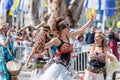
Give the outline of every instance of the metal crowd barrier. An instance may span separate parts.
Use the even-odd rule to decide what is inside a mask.
[[[74,73],[79,72],[84,72],[85,68],[86,69],[88,58],[88,56],[90,45],[84,45],[80,47],[76,47],[75,46],[74,51],[71,55],[71,59],[70,64],[71,62],[70,67],[70,68]],[[23,52],[25,48],[29,48],[32,49],[32,47],[27,47],[20,45],[19,46],[15,46],[17,50],[16,51],[16,58],[21,61],[23,56]]]
[[[17,59],[21,61],[23,56],[23,52],[25,49],[26,48],[32,49],[32,47],[28,47],[20,45],[14,46],[15,48],[15,55]]]
[[[71,63],[70,66],[71,64],[70,68],[73,73],[77,73],[80,72],[84,73],[85,69],[86,69],[88,60],[88,56],[90,45],[84,45],[80,47],[76,47],[75,46],[74,51],[72,54],[71,59]]]

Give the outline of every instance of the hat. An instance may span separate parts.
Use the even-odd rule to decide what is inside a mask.
[[[96,36],[100,36],[104,38],[105,36],[105,34],[103,32],[99,31],[100,32],[96,32],[95,35]]]

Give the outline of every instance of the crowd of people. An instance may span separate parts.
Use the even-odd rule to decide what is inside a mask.
[[[46,23],[45,22],[41,23],[37,26],[28,26],[21,28],[23,29],[16,30],[16,25],[11,28],[1,20],[0,25],[0,66],[0,79],[3,80],[18,80],[16,76],[11,76],[6,67],[7,62],[11,60],[15,60],[16,56],[16,46],[15,48],[16,42],[15,44],[16,41],[18,46],[19,44],[23,43],[22,44],[25,48],[23,52],[23,57],[22,61],[23,69],[24,71],[30,70],[32,74],[31,76],[31,80],[72,80],[72,76],[69,69],[70,65],[71,55],[71,53],[76,50],[72,50],[76,47],[80,47],[83,45],[92,44],[92,45],[89,52],[88,59],[88,64],[86,68],[85,75],[85,80],[103,80],[107,79],[107,75],[106,60],[117,63],[119,59],[118,48],[117,44],[120,40],[119,36],[120,32],[117,36],[109,27],[108,36],[108,41],[106,41],[106,37],[104,33],[101,31],[96,31],[96,28],[92,26],[87,34],[84,34],[85,29],[90,26],[90,24],[94,21],[95,17],[95,15],[93,15],[81,28],[73,32],[70,32],[70,27],[63,17],[59,17],[52,21],[52,26],[46,25]],[[28,66],[30,62],[33,58],[33,63],[30,67]],[[72,43],[70,41],[71,38],[77,39]],[[118,67],[113,67],[116,68]]]

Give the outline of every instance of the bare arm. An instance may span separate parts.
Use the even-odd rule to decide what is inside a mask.
[[[84,30],[85,32],[85,30],[90,24],[91,23],[92,23],[96,16],[97,15],[95,15],[91,17],[91,19],[86,22],[79,30],[75,32],[71,32],[69,35],[69,38],[72,38],[81,34],[81,32],[82,34]]]
[[[35,28],[39,28],[45,25],[45,24],[46,23],[42,22],[36,26],[35,27]]]
[[[45,25],[45,24],[46,23],[42,22],[40,23],[36,26],[30,26],[33,28],[39,28]]]
[[[27,67],[34,53],[33,54],[33,49],[27,60],[24,67],[25,69],[26,71],[27,69]]]
[[[24,40],[24,36],[19,37],[18,35],[16,38],[16,41],[23,41]]]
[[[52,52],[50,47],[48,50],[50,57],[50,59],[54,59],[53,58]]]
[[[19,32],[23,31],[29,27],[31,26],[24,26],[26,27],[22,27],[19,31]]]
[[[57,37],[52,39],[47,43],[45,45],[45,49],[51,48],[53,45],[59,46],[60,44],[60,42],[58,38]]]

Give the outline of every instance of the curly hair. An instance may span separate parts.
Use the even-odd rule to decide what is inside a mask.
[[[57,17],[59,18],[55,18],[53,19],[51,28],[52,34],[57,35],[55,34],[59,34],[59,32],[60,32],[58,28],[58,24],[62,21],[64,21],[64,18],[62,17]]]
[[[50,41],[50,36],[47,35],[43,32],[46,31],[47,28],[49,31],[48,27],[43,27],[43,29],[37,34],[35,38],[35,42],[33,48],[33,53],[42,53],[44,51],[45,43],[48,43],[46,42]]]

